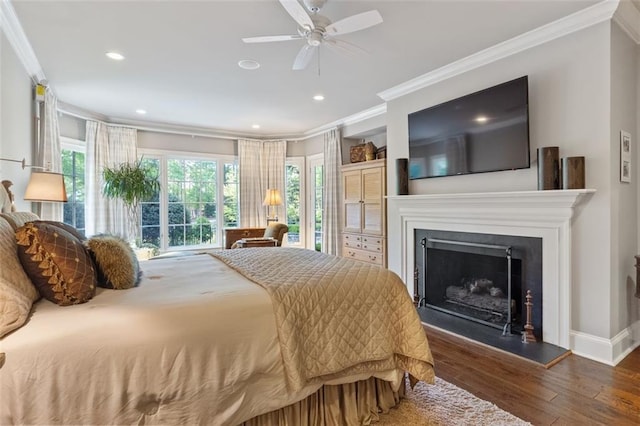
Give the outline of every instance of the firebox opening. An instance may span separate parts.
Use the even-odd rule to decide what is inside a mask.
[[[426,271],[425,302],[427,306],[454,315],[517,334],[523,330],[522,313],[522,260],[513,258],[509,260],[504,251],[484,248],[485,254],[472,253],[451,247],[444,248],[445,244],[438,244],[439,248],[427,248]]]

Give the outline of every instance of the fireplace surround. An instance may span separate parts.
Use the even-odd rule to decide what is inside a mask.
[[[389,247],[399,248],[389,251],[389,268],[399,274],[408,287],[408,291],[413,295],[413,278],[416,241],[414,232],[421,229],[542,238],[542,341],[570,349],[571,287],[571,219],[576,205],[587,196],[596,191],[589,189],[576,190],[523,191],[511,192],[387,196]]]

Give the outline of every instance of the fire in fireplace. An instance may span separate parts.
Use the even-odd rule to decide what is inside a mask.
[[[537,238],[425,230],[416,230],[416,270],[418,282],[419,305],[502,330],[503,334],[521,334],[526,320],[525,297],[527,290],[531,290],[535,300],[533,313],[534,333],[540,339],[542,335],[542,325],[541,240]]]

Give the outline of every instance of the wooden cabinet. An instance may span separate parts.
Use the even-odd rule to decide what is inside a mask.
[[[342,221],[343,241],[342,256],[386,266],[386,159],[376,160],[346,165],[342,167]]]

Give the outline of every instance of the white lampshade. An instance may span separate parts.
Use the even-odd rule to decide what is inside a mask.
[[[282,199],[280,193],[278,189],[268,189],[265,197],[263,203],[263,205],[268,206],[275,206],[282,205]]]
[[[63,175],[58,173],[37,171],[32,171],[28,185],[25,192],[24,200],[31,201],[58,202],[66,202],[67,198]]]

